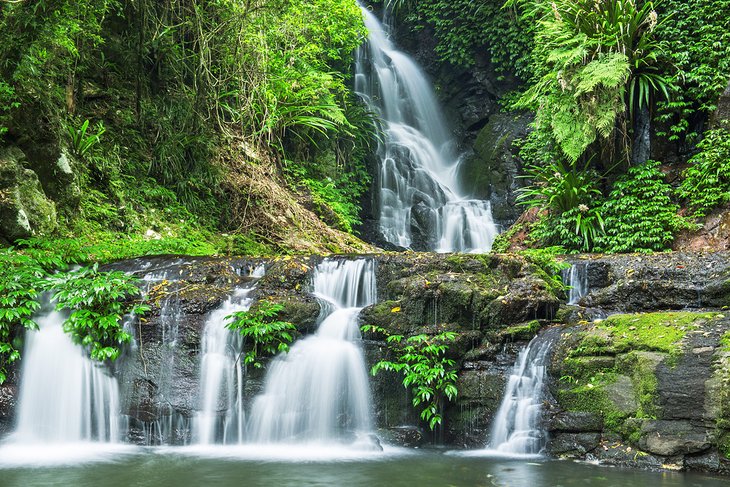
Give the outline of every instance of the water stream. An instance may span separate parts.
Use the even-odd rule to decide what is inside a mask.
[[[263,393],[255,399],[250,416],[249,426],[250,440],[257,443],[295,443],[308,442],[327,443],[340,442],[351,443],[366,436],[371,431],[370,392],[365,364],[359,341],[358,314],[364,306],[374,303],[376,296],[374,262],[368,259],[352,260],[325,260],[314,270],[313,281],[314,293],[322,304],[323,318],[316,333],[296,342],[288,353],[280,355],[269,367]]]
[[[109,375],[102,365],[92,362],[81,347],[73,343],[70,336],[63,331],[64,314],[54,310],[49,303],[36,319],[39,329],[27,331],[22,364],[20,393],[17,414],[17,426],[11,441],[20,444],[66,444],[91,441],[113,443],[120,441],[120,414],[119,391],[117,380]]]
[[[368,106],[382,121],[384,134],[376,152],[379,163],[377,205],[380,232],[385,240],[400,247],[443,252],[485,252],[491,250],[491,244],[498,232],[493,222],[489,201],[471,199],[463,190],[459,178],[460,157],[431,84],[419,66],[407,55],[397,49],[390,39],[388,30],[366,7],[361,6],[369,35],[367,43],[357,51],[355,61],[355,90]]]
[[[546,436],[540,425],[542,405],[546,391],[546,380],[550,348],[560,330],[548,330],[537,336],[520,352],[508,380],[503,399],[492,423],[489,449],[502,454],[531,455],[539,454],[545,444]]]
[[[575,305],[589,292],[588,277],[588,262],[579,262],[571,265],[571,267],[563,272],[563,282],[569,286],[569,295],[567,304],[571,305]]]
[[[255,286],[255,281],[250,281],[240,288],[217,309],[210,314],[206,321],[202,342],[200,385],[201,408],[194,422],[193,437],[197,444],[207,445],[216,443],[239,444],[244,441],[245,420],[243,394],[244,369],[240,361],[242,343],[240,335],[231,331],[226,328],[227,321],[226,317],[237,311],[247,311],[252,303],[251,293]],[[252,272],[251,277],[258,278],[263,276],[264,271],[263,267],[258,267]]]

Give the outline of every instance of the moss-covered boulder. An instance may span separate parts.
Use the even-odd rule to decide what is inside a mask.
[[[592,455],[610,463],[626,464],[627,456],[607,446],[617,442],[661,463],[670,463],[681,468],[690,465],[695,457],[702,456],[704,466],[717,457],[717,464],[710,470],[721,470],[726,467],[722,458],[728,426],[724,421],[727,383],[723,336],[730,328],[730,319],[718,312],[660,312],[652,313],[616,315],[567,330],[558,342],[551,366],[551,374],[555,379],[552,388],[562,414],[591,414],[602,419],[601,446],[586,451],[584,442],[572,448],[566,442],[560,422],[553,420],[550,426],[552,433],[562,439],[549,445],[555,454],[578,456]],[[593,432],[592,426],[571,433]],[[721,453],[712,458],[712,451]]]
[[[11,147],[0,149],[0,237],[10,242],[20,238],[28,238],[34,235],[46,235],[52,232],[57,226],[55,203],[46,197],[37,174],[31,170],[26,168],[27,161],[24,154],[19,149]]]

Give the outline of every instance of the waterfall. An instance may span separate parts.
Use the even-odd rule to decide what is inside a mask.
[[[331,443],[353,440],[360,434],[371,431],[369,385],[363,356],[359,343],[358,313],[363,307],[375,302],[376,296],[374,265],[373,260],[359,259],[355,260],[326,260],[316,267],[313,277],[314,292],[322,305],[324,318],[315,334],[296,342],[288,353],[282,354],[272,362],[267,375],[263,393],[255,399],[251,412],[249,426],[250,440],[259,443],[303,442]]]
[[[13,435],[13,441],[23,444],[61,444],[94,441],[98,442],[117,443],[120,438],[120,406],[117,380],[109,375],[101,364],[95,363],[88,358],[81,347],[73,343],[71,337],[63,331],[64,315],[48,306],[36,320],[40,330],[27,331],[22,366],[17,422],[17,427]]]
[[[573,305],[578,304],[581,298],[585,296],[589,291],[588,280],[588,262],[573,263],[570,268],[563,273],[563,282],[570,287],[569,292],[568,303],[566,304]]]
[[[540,428],[540,414],[545,395],[545,381],[551,346],[560,331],[554,328],[536,336],[518,356],[508,381],[503,400],[493,421],[489,448],[503,454],[538,454],[545,445],[545,434]]]
[[[493,241],[498,232],[493,221],[489,201],[471,199],[463,192],[459,178],[460,158],[433,89],[423,72],[413,60],[394,46],[384,27],[366,7],[361,6],[369,35],[367,44],[358,49],[355,59],[355,90],[365,103],[383,121],[384,137],[378,142],[377,157],[379,161],[378,194],[379,229],[386,241],[401,247],[409,248],[415,244],[413,228],[418,228],[420,233],[427,236],[426,249],[441,252],[485,252],[490,250]]]
[[[249,309],[253,301],[250,296],[256,281],[252,281],[240,288],[206,319],[202,341],[202,347],[200,371],[200,387],[201,409],[195,418],[193,436],[198,444],[207,445],[217,443],[238,444],[243,442],[245,421],[243,398],[244,369],[240,360],[242,343],[240,335],[226,328],[226,317],[237,311],[245,311]],[[251,271],[251,277],[260,278],[265,273],[262,265]]]

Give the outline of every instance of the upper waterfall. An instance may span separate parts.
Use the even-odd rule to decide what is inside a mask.
[[[355,62],[355,90],[383,123],[384,135],[378,146],[377,155],[379,162],[377,205],[380,232],[387,241],[401,247],[410,248],[414,246],[414,229],[418,229],[426,249],[441,252],[485,252],[490,250],[492,242],[498,233],[492,218],[489,201],[471,199],[462,188],[459,171],[461,160],[430,82],[417,64],[406,54],[398,50],[390,40],[382,23],[366,8],[361,6],[366,26],[369,32],[368,42],[357,51]]]

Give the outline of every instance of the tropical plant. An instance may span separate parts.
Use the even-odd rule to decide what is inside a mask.
[[[659,103],[658,119],[669,126],[663,133],[671,140],[685,138],[692,144],[698,140],[703,120],[715,110],[718,97],[726,87],[730,78],[730,18],[727,14],[730,10],[730,0],[664,0],[656,3],[661,16],[671,16],[671,20],[657,25],[656,34],[676,71],[670,84],[671,101]]]
[[[402,384],[412,392],[412,405],[421,409],[420,418],[428,424],[431,430],[442,423],[443,415],[444,399],[452,401],[456,398],[458,391],[456,386],[457,376],[455,361],[446,357],[449,346],[456,338],[457,334],[453,332],[443,332],[432,336],[423,334],[407,337],[400,335],[390,335],[384,328],[366,324],[361,330],[385,335],[387,342],[396,356],[394,360],[381,360],[372,367],[371,374],[375,375],[382,371],[393,371],[403,375]]]
[[[678,195],[686,201],[691,216],[695,218],[702,218],[715,208],[730,201],[730,124],[725,124],[723,127],[706,132],[705,137],[698,145],[699,152],[689,160],[690,166],[684,173],[684,178],[677,191]]]
[[[0,385],[7,379],[8,366],[20,357],[20,352],[15,341],[17,328],[36,329],[37,325],[32,318],[33,313],[41,307],[38,298],[46,272],[40,264],[31,257],[18,253],[12,248],[0,249]]]
[[[256,368],[261,368],[261,358],[289,351],[289,345],[293,339],[293,333],[296,329],[294,324],[276,319],[277,314],[284,309],[284,305],[267,301],[259,301],[252,310],[234,312],[225,318],[230,321],[225,327],[240,334],[243,339],[243,365],[251,365]]]
[[[149,310],[148,306],[134,300],[140,293],[136,278],[119,271],[99,271],[97,263],[91,267],[49,276],[46,286],[53,291],[53,299],[58,310],[67,310],[71,313],[64,323],[64,331],[70,334],[75,343],[87,347],[92,358],[100,361],[107,360],[114,360],[120,355],[120,346],[131,341],[131,336],[124,328],[122,321],[123,317],[128,314],[140,316]]]
[[[534,108],[537,112],[535,125],[552,133],[556,142],[570,161],[576,161],[598,137],[611,149],[617,129],[626,142],[634,110],[649,106],[656,94],[668,97],[667,80],[660,69],[663,52],[654,34],[658,24],[658,16],[651,1],[637,4],[636,0],[511,0],[507,5],[519,5],[523,10],[523,17],[536,20],[534,59],[534,83],[515,104],[519,108]],[[628,155],[628,141],[625,150]]]
[[[556,160],[544,165],[531,165],[526,168],[526,177],[532,179],[532,184],[518,190],[517,202],[531,208],[535,207],[545,211],[541,221],[533,230],[532,237],[546,245],[561,245],[569,250],[589,250],[598,236],[603,232],[604,224],[599,203],[603,197],[597,185],[598,176],[594,172],[587,169],[587,165],[582,169],[578,168],[575,163],[566,164]]]
[[[99,122],[96,127],[95,133],[89,133],[89,121],[87,118],[79,128],[75,129],[70,126],[67,129],[70,139],[71,149],[74,154],[79,157],[84,157],[89,151],[91,149],[100,142],[100,137],[104,134],[105,130],[103,123]]]
[[[646,163],[630,168],[627,174],[617,180],[612,191],[605,202],[602,211],[605,217],[605,233],[596,239],[596,250],[608,252],[648,252],[665,250],[669,248],[677,231],[687,225],[677,214],[679,207],[671,201],[672,189],[664,180],[664,174],[660,171],[658,161],[647,161]]]

